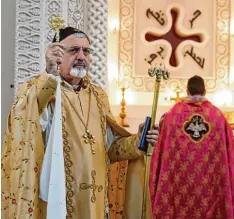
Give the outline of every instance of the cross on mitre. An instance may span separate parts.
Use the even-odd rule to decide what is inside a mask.
[[[60,41],[59,36],[59,30],[64,27],[64,21],[65,23],[64,19],[61,18],[60,15],[56,15],[55,17],[51,19],[51,25],[50,25],[52,29],[54,29],[56,32],[56,41],[58,42]]]

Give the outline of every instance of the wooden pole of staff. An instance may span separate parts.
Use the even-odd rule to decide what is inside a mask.
[[[152,218],[151,213],[151,203],[149,191],[149,175],[150,167],[151,157],[153,150],[152,144],[148,144],[148,147],[147,152],[145,156],[146,165],[145,170],[144,182],[143,197],[142,210],[142,214],[141,219],[150,219]],[[166,80],[169,79],[169,72],[165,71],[160,68],[157,68],[153,67],[155,68],[151,68],[147,71],[150,77],[155,77],[155,86],[153,103],[152,107],[151,118],[150,130],[152,129],[154,124],[155,124],[156,113],[157,111],[159,94],[160,86],[162,79]]]

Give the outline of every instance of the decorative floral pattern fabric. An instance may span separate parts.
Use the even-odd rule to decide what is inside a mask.
[[[39,197],[39,183],[41,167],[45,149],[43,142],[42,134],[39,120],[41,114],[54,94],[56,89],[56,84],[54,80],[43,73],[20,86],[16,101],[13,106],[9,115],[6,133],[5,133],[2,158],[2,177],[1,181],[2,185],[2,210],[1,214],[3,219],[42,219],[46,217],[46,203],[41,201]],[[101,118],[101,129],[104,130],[108,121],[113,130],[121,136],[125,137],[118,140],[113,144],[112,153],[109,154],[109,159],[114,163],[109,166],[109,181],[105,188],[96,191],[99,192],[108,191],[108,201],[111,219],[122,219],[124,214],[125,189],[128,161],[120,161],[126,159],[135,159],[139,157],[138,153],[134,152],[137,139],[134,135],[132,136],[115,122],[114,118],[110,111],[108,99],[104,91],[97,87],[93,88],[100,101],[99,103],[102,110],[100,114]],[[132,152],[127,157],[125,152],[122,159],[120,154],[126,150]],[[115,150],[120,150],[117,160]],[[96,175],[90,175],[96,183]],[[118,141],[122,141],[122,149],[118,142]],[[86,189],[81,191],[85,192],[90,191]],[[99,178],[100,172],[96,174]],[[94,197],[97,193],[92,193]],[[107,118],[102,119],[103,115]],[[65,156],[67,159],[67,155],[65,152]]]
[[[36,102],[38,92],[43,96],[44,91],[50,92],[52,96],[55,89],[50,82],[50,80],[43,78],[39,82],[36,78],[22,85],[18,92],[16,101],[13,106],[8,118],[7,130],[5,134],[4,141],[1,167],[2,169],[1,179],[2,191],[2,210],[1,214],[3,219],[12,219],[41,218],[40,215],[39,183],[40,171],[44,152],[44,148],[39,119],[39,112],[42,112],[46,104],[46,101],[40,103],[40,98]],[[44,89],[41,88],[43,83]]]
[[[161,128],[159,140],[155,147],[151,162],[150,179],[150,189],[153,218],[158,219],[234,219],[234,145],[233,136],[231,128],[225,119],[221,111],[215,107],[207,100],[184,100],[175,105],[164,117]],[[186,133],[185,127],[189,127],[188,122],[193,125],[190,126],[190,134]]]

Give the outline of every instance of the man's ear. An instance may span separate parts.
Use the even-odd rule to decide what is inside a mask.
[[[188,87],[186,90],[187,96],[190,96],[190,91],[189,93]]]
[[[204,97],[206,94],[206,89],[203,94]]]

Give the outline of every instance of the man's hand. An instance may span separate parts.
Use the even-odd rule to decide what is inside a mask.
[[[159,136],[158,125],[154,125],[152,130],[148,131],[148,134],[146,135],[146,139],[148,143],[149,143],[153,146],[155,146],[155,145],[157,142]],[[139,125],[138,132],[138,136],[140,137],[143,130],[143,128],[145,124],[146,123],[142,123]]]
[[[62,62],[64,53],[64,48],[66,47],[60,43],[52,43],[47,49],[45,57],[46,59],[46,72],[49,74],[58,75],[59,73],[59,66]]]

